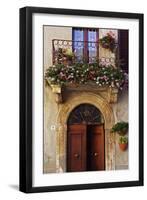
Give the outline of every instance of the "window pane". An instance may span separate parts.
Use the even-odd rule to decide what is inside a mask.
[[[94,123],[92,124],[102,123],[104,120],[102,115],[100,111],[101,110],[98,110],[95,106],[88,104],[81,104],[75,108],[70,114],[68,120],[68,124],[77,124],[84,123],[89,124]]]
[[[84,45],[83,40],[84,42],[84,33],[83,29],[73,29],[73,39],[74,43],[73,41],[73,46],[76,58],[77,63],[78,62],[82,62],[83,58],[83,53]],[[83,42],[80,42],[81,41]]]
[[[89,29],[88,32],[88,48],[89,62],[96,62],[97,56],[97,42],[96,44],[97,40],[97,33],[96,29]]]

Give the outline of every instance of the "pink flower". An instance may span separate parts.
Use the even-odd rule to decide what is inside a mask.
[[[110,31],[106,34],[109,36],[115,39],[116,41],[116,34],[112,31]]]
[[[64,76],[64,75],[61,71],[60,74],[61,77]]]

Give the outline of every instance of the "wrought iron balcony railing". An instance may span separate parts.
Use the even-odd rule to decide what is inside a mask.
[[[116,55],[114,59],[114,57],[103,57],[99,58],[99,42],[87,41],[80,41],[66,40],[54,39],[52,40],[53,58],[53,64],[66,64],[70,65],[76,63],[95,63],[99,61],[100,62],[106,62],[111,64],[112,62],[114,65],[116,57]],[[116,42],[114,45],[114,52],[117,56],[118,50],[118,45]]]

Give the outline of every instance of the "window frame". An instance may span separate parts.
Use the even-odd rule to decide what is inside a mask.
[[[82,42],[84,42],[83,55],[83,61],[85,58],[85,62],[88,63],[89,63],[89,56],[88,43],[91,41],[88,41],[88,31],[93,30],[97,31],[96,32],[96,39],[95,43],[97,43],[97,50],[96,57],[99,58],[99,43],[98,45],[99,41],[99,28],[85,28],[77,27],[73,27],[72,30],[72,40],[73,42],[76,41],[74,37],[74,31],[79,29],[83,30],[83,38],[84,38]],[[73,52],[75,49],[73,45],[73,47]]]

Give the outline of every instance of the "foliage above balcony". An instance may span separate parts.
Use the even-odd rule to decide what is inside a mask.
[[[94,83],[98,85],[99,87],[106,86],[114,88],[115,87],[121,90],[126,81],[126,73],[125,73],[119,68],[114,68],[114,66],[110,65],[108,65],[104,66],[97,63],[88,63],[86,64],[78,63],[71,66],[60,64],[54,65],[48,68],[45,74],[45,77],[51,85],[52,84],[62,85],[65,84],[85,84]]]

